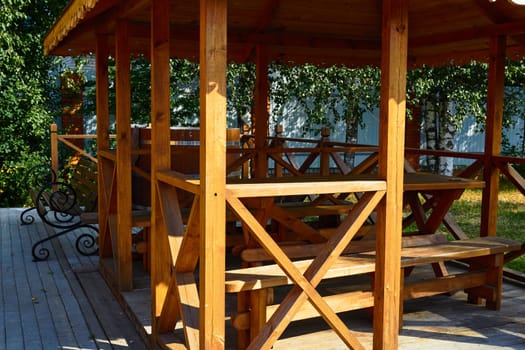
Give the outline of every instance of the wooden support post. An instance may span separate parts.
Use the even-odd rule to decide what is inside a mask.
[[[379,139],[380,143],[379,152],[379,163],[378,176],[387,180],[387,188],[386,195],[377,208],[376,270],[374,288],[373,349],[396,349],[398,344],[399,316],[401,299],[400,276],[401,271],[400,262],[402,222],[404,147],[404,135],[406,104],[406,79],[407,57],[408,21],[408,0],[385,0],[383,4],[383,12],[381,78],[380,122]]]
[[[225,196],[226,174],[226,99],[227,19],[227,0],[201,0],[200,15],[200,107],[201,114],[200,157],[201,192],[200,215],[201,234],[200,255],[200,296],[200,349],[223,349],[225,345],[225,258],[226,205]]]
[[[499,180],[500,171],[493,163],[493,157],[499,155],[501,151],[502,127],[503,104],[504,94],[504,79],[506,40],[506,36],[496,36],[491,37],[490,48],[490,56],[488,80],[487,112],[484,157],[484,179],[486,186],[483,191],[482,204],[480,232],[480,236],[496,236],[496,229],[498,202]]]
[[[330,127],[323,127],[321,130],[321,140],[319,144],[320,152],[320,173],[322,176],[326,176],[330,175],[330,150],[326,146],[326,142],[330,140]]]
[[[96,62],[96,98],[97,128],[97,151],[108,150],[110,146],[109,140],[110,136],[109,127],[109,88],[108,65],[109,48],[108,37],[105,35],[97,35]]]
[[[169,12],[169,0],[156,0],[152,3],[151,20],[151,95],[151,154],[156,156],[151,157],[151,235],[150,240],[151,248],[151,285],[153,332],[154,338],[161,332],[170,331],[158,325],[157,319],[160,315],[165,302],[171,274],[172,259],[170,255],[167,232],[164,223],[164,219],[161,207],[161,200],[157,183],[157,171],[161,170],[170,169],[170,80],[170,72],[169,61],[170,57]]]
[[[117,251],[115,252],[117,285],[121,291],[127,291],[132,289],[132,257],[131,250],[132,246],[131,235],[132,188],[131,183],[131,103],[130,70],[129,23],[122,20],[117,23],[116,34],[116,136],[117,143],[116,156],[116,201],[117,213],[116,218],[117,240],[116,245]]]
[[[105,177],[105,172],[112,172],[112,170],[106,168],[107,161],[103,160],[99,155],[104,151],[108,151],[110,146],[109,107],[109,82],[108,71],[109,41],[107,35],[97,35],[96,58],[96,109],[97,121],[96,125],[97,139],[98,169],[98,203],[99,225],[99,249],[100,257],[106,257],[111,255],[111,243],[109,237],[109,229],[107,225],[107,216],[109,211],[109,207],[106,194],[109,190],[110,184],[106,184]]]
[[[55,173],[56,174],[58,174],[58,143],[57,126],[54,122],[53,124],[52,122],[50,130],[51,140],[51,167]]]
[[[268,68],[268,61],[266,47],[258,45],[256,51],[256,70],[255,103],[255,147],[256,151],[255,178],[266,178],[268,171],[268,163],[267,156],[265,151],[267,138],[269,130],[269,122],[268,99],[269,95]]]

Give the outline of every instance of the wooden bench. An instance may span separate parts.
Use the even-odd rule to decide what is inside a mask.
[[[478,303],[485,299],[487,308],[496,310],[500,308],[502,291],[502,274],[504,254],[521,248],[521,244],[508,240],[495,237],[485,237],[447,242],[443,235],[429,235],[415,239],[404,239],[403,243],[401,265],[403,278],[401,292],[404,300],[429,296],[457,290],[466,290],[469,302]],[[278,265],[273,264],[226,271],[226,293],[237,293],[238,309],[232,317],[232,323],[238,334],[238,348],[245,348],[280,305],[266,303],[274,298],[272,288],[292,285],[291,281]],[[374,241],[353,242],[347,249],[344,255],[340,256],[324,276],[323,280],[367,274],[372,277],[370,287],[363,290],[343,291],[339,294],[325,295],[324,299],[336,313],[373,307],[374,299],[372,288],[375,265]],[[415,266],[430,264],[442,264],[453,259],[468,263],[468,269],[452,275],[433,275],[423,280],[410,280],[406,277]],[[305,303],[294,317],[294,321],[320,316],[310,303]],[[302,273],[309,267],[313,259],[301,259],[293,263]],[[299,247],[285,247],[283,250],[294,258],[304,255]],[[258,256],[258,252],[248,251],[244,257],[265,260],[264,254]],[[317,245],[310,245],[307,252],[315,253]],[[400,317],[404,311],[400,304]]]

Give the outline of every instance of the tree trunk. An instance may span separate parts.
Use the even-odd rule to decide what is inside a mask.
[[[347,109],[347,115],[345,116],[346,122],[345,139],[345,143],[356,144],[358,140],[359,118],[356,117],[359,112],[357,106],[352,106]],[[355,167],[355,153],[354,152],[350,153],[344,153],[344,160],[345,164],[351,168]]]
[[[438,128],[437,127],[438,120],[436,110],[436,106],[432,103],[427,100],[425,104],[424,123],[424,127],[426,138],[426,148],[432,150],[436,150],[438,137],[437,132]],[[437,157],[430,155],[426,157],[427,169],[430,172],[436,172]]]
[[[440,121],[439,126],[439,149],[447,151],[453,151],[454,147],[454,138],[457,131],[456,127],[451,120],[450,115],[448,112],[448,108],[450,107],[450,103],[445,101],[440,103],[439,109],[440,113],[439,118]],[[448,157],[441,156],[439,159],[439,174],[450,176],[454,175],[453,174],[453,157]]]

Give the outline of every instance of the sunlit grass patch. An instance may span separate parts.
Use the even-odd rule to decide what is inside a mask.
[[[498,212],[496,232],[497,236],[507,238],[521,242],[525,242],[525,198],[508,180],[501,179],[498,197]],[[482,190],[476,189],[474,190],[466,190],[461,197],[453,205],[450,212],[454,219],[469,237],[479,236],[481,219],[481,206]],[[507,267],[525,272],[525,258],[522,256],[509,263]],[[446,230],[443,226],[440,230]]]

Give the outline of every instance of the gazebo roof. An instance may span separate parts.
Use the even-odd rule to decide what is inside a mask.
[[[344,64],[355,66],[368,64],[379,65],[381,54],[381,1],[361,0],[346,1],[332,0],[315,1],[295,0],[230,0],[228,4],[228,55],[230,60],[239,62],[254,61],[255,45],[267,45],[270,60],[297,63]],[[519,58],[525,56],[525,6],[518,6],[504,0],[412,0],[409,3],[409,39],[408,64],[413,67],[424,64],[439,65],[450,63],[461,64],[474,59],[484,61],[488,59],[489,38],[494,35],[508,35],[507,46],[507,56]],[[130,21],[131,48],[134,53],[147,55],[150,50],[149,38],[150,30],[150,1],[140,0],[127,1],[109,0],[73,0],[49,32],[44,41],[45,53],[53,55],[78,55],[94,52],[97,34],[114,35],[116,22],[120,17]],[[171,30],[171,56],[194,59],[198,56],[199,20],[199,0],[178,1],[172,0],[170,4]]]

